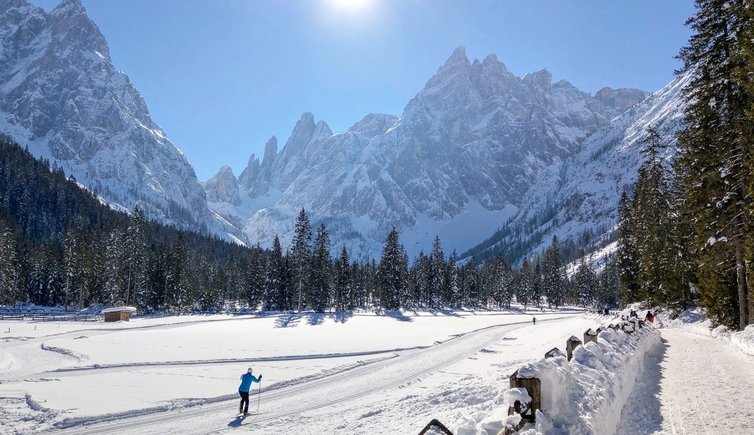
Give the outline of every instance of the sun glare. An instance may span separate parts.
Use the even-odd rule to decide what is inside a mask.
[[[366,10],[372,2],[372,0],[328,0],[333,7],[345,12],[355,13]]]

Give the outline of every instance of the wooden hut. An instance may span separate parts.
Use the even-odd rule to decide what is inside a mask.
[[[114,307],[103,309],[101,313],[103,314],[105,322],[129,321],[129,314],[137,310],[134,307],[122,306],[119,307]]]

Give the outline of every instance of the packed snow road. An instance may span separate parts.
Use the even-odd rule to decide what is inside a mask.
[[[675,329],[662,329],[663,344],[646,357],[645,375],[639,378],[628,404],[624,409],[617,434],[754,434],[754,360],[738,352],[720,340]]]
[[[238,399],[226,400],[200,406],[165,412],[157,412],[87,425],[76,425],[57,433],[96,434],[112,431],[119,433],[175,433],[190,434],[221,433],[241,427],[245,429],[264,433],[269,424],[288,418],[297,423],[288,429],[306,433],[306,428],[300,427],[300,414],[355,401],[363,402],[380,398],[380,393],[386,390],[399,388],[469,357],[488,346],[501,340],[512,331],[530,324],[528,321],[489,327],[461,335],[455,338],[427,348],[399,351],[382,359],[309,381],[272,390],[263,390],[261,398],[261,413],[243,419],[236,416]],[[543,327],[555,327],[559,319],[540,320]],[[255,409],[257,397],[253,393],[251,409]]]

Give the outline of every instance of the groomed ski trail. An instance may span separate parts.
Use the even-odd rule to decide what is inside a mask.
[[[253,419],[254,428],[264,431],[264,423],[357,399],[386,389],[398,387],[467,358],[487,346],[500,340],[511,331],[532,324],[527,321],[510,324],[493,326],[464,334],[452,339],[427,348],[396,352],[396,357],[361,366],[307,382],[281,388],[262,391],[261,413]],[[199,406],[152,413],[131,417],[121,417],[115,420],[98,423],[75,425],[63,430],[55,430],[54,433],[97,434],[111,432],[122,434],[166,434],[170,433],[193,434],[220,433],[239,429],[233,414],[238,401],[234,399]],[[545,324],[573,316],[564,316],[553,319],[541,320]],[[249,429],[244,421],[242,427]]]
[[[721,340],[675,329],[662,329],[663,344],[647,356],[644,369],[637,380],[636,386],[622,415],[622,420],[617,429],[617,434],[754,434],[754,359],[740,353]]]

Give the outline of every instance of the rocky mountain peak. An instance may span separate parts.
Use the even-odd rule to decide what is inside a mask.
[[[469,59],[466,54],[465,46],[461,45],[456,48],[451,55],[446,61],[442,68],[442,69],[459,65],[470,65]]]
[[[224,202],[236,205],[240,204],[240,199],[239,190],[236,178],[230,166],[225,165],[221,167],[217,174],[206,182],[204,186],[208,201],[215,202]]]
[[[522,80],[528,86],[532,88],[548,90],[550,89],[552,82],[552,75],[547,69],[543,69],[538,71],[531,73],[525,75]]]
[[[68,17],[72,16],[85,15],[86,12],[81,0],[63,0],[50,12],[50,16],[55,17]]]
[[[348,132],[358,133],[370,138],[384,133],[400,119],[396,115],[370,113],[349,128]]]

